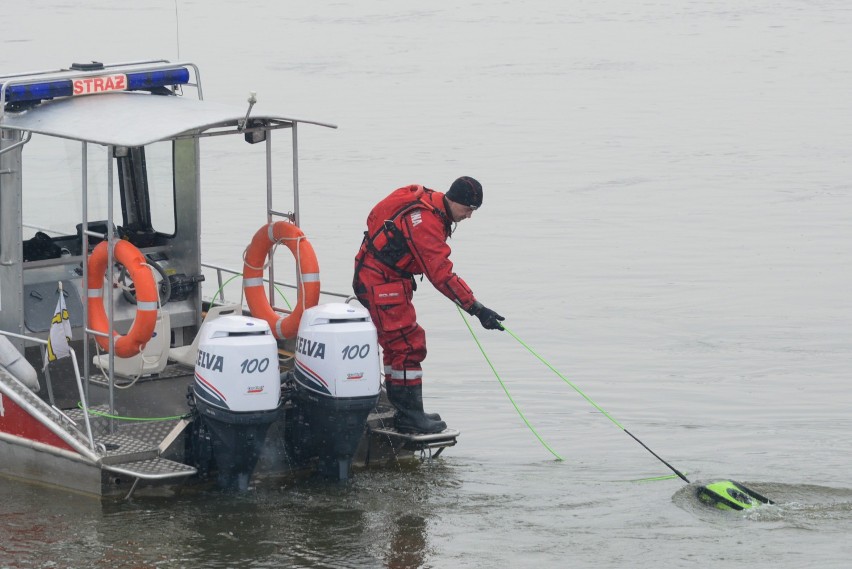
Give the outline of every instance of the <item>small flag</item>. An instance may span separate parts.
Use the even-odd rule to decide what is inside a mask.
[[[51,324],[47,347],[48,359],[51,362],[61,358],[70,356],[70,347],[69,343],[72,335],[72,331],[69,319],[69,315],[65,304],[64,293],[60,283],[59,293],[59,297]]]

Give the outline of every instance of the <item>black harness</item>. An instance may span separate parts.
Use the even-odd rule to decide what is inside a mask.
[[[420,199],[416,199],[403,205],[371,235],[365,230],[362,245],[364,250],[370,253],[373,257],[405,279],[411,279],[413,287],[416,291],[416,283],[414,279],[414,274],[399,268],[398,263],[406,255],[411,253],[409,241],[403,233],[396,225],[396,221],[402,216],[414,209],[421,208],[436,212],[442,219],[449,231],[451,224],[445,213]],[[365,288],[358,280],[358,275],[363,267],[366,255],[362,252],[359,256],[355,272],[355,280],[353,284],[356,294],[362,294],[366,292]],[[385,244],[380,248],[376,247],[375,241],[380,235],[385,235]],[[433,190],[424,190],[430,192]]]

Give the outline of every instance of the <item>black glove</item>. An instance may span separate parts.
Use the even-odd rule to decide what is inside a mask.
[[[480,321],[483,328],[491,330],[502,330],[504,329],[500,322],[506,319],[494,311],[484,306],[477,301],[471,308],[471,314],[477,317]]]

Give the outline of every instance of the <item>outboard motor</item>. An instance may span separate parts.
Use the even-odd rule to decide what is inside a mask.
[[[259,457],[269,426],[279,417],[281,386],[278,361],[277,343],[267,323],[263,320],[244,316],[231,315],[221,317],[204,324],[199,332],[198,354],[192,391],[199,416],[199,424],[193,430],[196,462],[203,462],[211,453],[218,470],[218,483],[221,488],[245,490]]]
[[[348,479],[354,454],[363,435],[368,414],[377,405],[380,389],[380,370],[376,330],[365,308],[342,303],[330,303],[307,309],[301,319],[298,333],[294,375],[295,382],[296,420],[289,425],[291,443],[297,455],[319,459],[318,469],[324,476],[341,480]]]

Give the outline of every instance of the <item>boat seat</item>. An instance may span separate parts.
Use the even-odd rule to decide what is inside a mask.
[[[224,305],[211,306],[207,311],[201,326],[192,343],[186,346],[174,347],[169,350],[169,359],[187,367],[194,368],[198,355],[198,345],[201,328],[204,324],[221,316],[236,314],[242,314],[242,304],[228,304]]]
[[[141,353],[129,358],[114,357],[114,371],[117,376],[129,378],[158,374],[164,370],[168,362],[171,339],[170,314],[167,310],[159,309],[154,333]],[[93,363],[101,369],[105,374],[108,372],[109,354],[100,354],[93,357]]]

